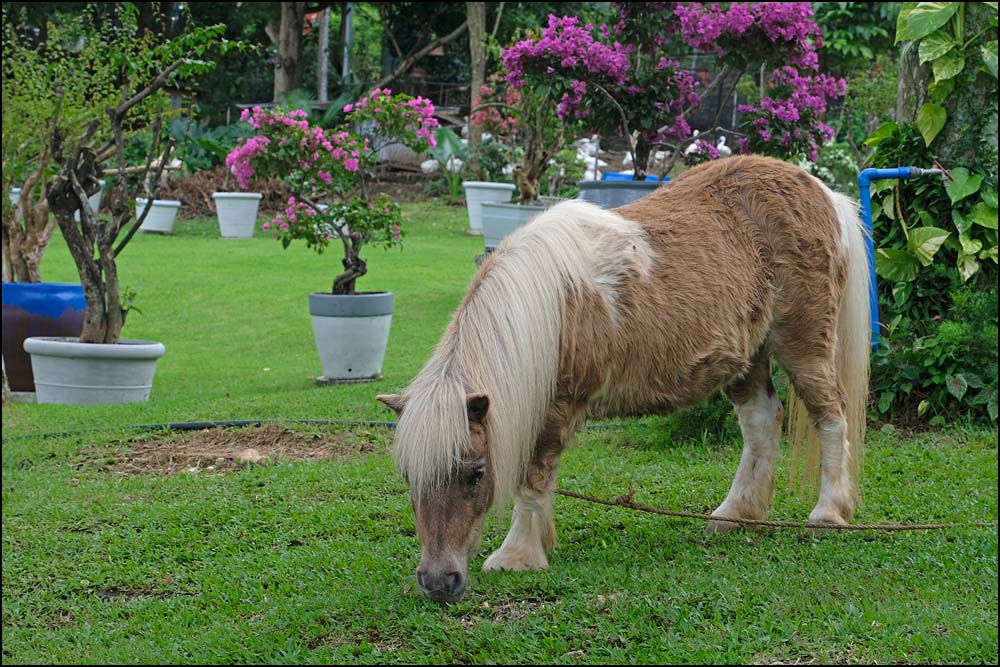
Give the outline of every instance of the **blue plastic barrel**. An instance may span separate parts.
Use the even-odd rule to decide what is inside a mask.
[[[23,343],[26,338],[37,336],[78,337],[82,331],[86,307],[82,286],[78,284],[56,283],[3,283],[2,284],[2,352],[11,391],[34,392],[35,388],[30,355],[23,350]]]

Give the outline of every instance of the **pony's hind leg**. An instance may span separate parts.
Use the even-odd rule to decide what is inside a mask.
[[[483,566],[483,571],[504,570],[542,570],[548,567],[548,552],[554,547],[556,535],[553,517],[553,505],[557,473],[561,454],[584,412],[571,409],[564,404],[558,404],[551,409],[544,429],[538,440],[522,484],[515,495],[515,501],[510,528],[500,548],[488,557]]]
[[[792,412],[804,409],[815,430],[819,440],[821,468],[819,500],[809,516],[810,523],[826,523],[838,525],[847,525],[853,517],[857,499],[851,472],[851,446],[847,438],[846,400],[837,376],[832,355],[827,358],[801,358],[796,355],[779,355],[779,361],[788,373],[800,403],[788,406]]]
[[[713,513],[714,516],[759,520],[764,519],[770,508],[774,486],[774,471],[781,429],[782,406],[771,381],[769,355],[762,347],[755,357],[751,367],[745,376],[725,387],[725,393],[735,405],[744,442],[740,464],[726,499]],[[724,521],[711,521],[707,527],[708,532],[726,531],[740,528],[740,524]]]

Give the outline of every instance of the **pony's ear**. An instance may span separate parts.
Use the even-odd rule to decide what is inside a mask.
[[[489,398],[484,394],[477,394],[471,393],[466,396],[467,402],[468,416],[469,422],[474,422],[483,423],[487,415],[489,407]]]
[[[401,413],[405,405],[405,398],[398,394],[391,394],[389,395],[377,395],[376,399],[394,411],[398,415]]]

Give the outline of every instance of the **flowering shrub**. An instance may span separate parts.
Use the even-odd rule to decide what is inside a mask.
[[[830,132],[817,118],[825,111],[827,98],[844,93],[845,83],[822,76],[802,76],[798,72],[818,69],[817,49],[823,45],[819,27],[812,19],[811,3],[733,3],[725,10],[715,3],[612,3],[620,18],[614,26],[581,26],[577,18],[551,16],[541,35],[518,42],[503,53],[508,83],[516,89],[546,87],[558,101],[558,117],[583,121],[599,132],[618,131],[629,139],[637,180],[644,179],[649,156],[653,147],[675,139],[674,152],[679,155],[691,132],[686,116],[700,104],[701,96],[727,80],[738,80],[744,71],[755,71],[760,65],[788,63],[777,70],[774,96],[761,103],[761,109],[749,108],[751,129],[759,132],[741,145],[745,149],[785,156],[799,152],[815,157],[815,146]],[[697,81],[666,54],[680,46],[678,40],[688,47],[717,56],[724,66],[715,82],[699,91]],[[696,160],[708,158],[707,149],[699,149]]]
[[[365,243],[387,247],[399,244],[402,238],[400,207],[385,194],[370,194],[368,180],[379,150],[393,143],[402,143],[417,152],[422,152],[435,145],[434,132],[439,123],[433,117],[434,107],[428,100],[376,89],[363,99],[345,108],[350,129],[325,130],[309,124],[304,111],[254,108],[240,115],[257,133],[243,141],[227,156],[226,163],[244,189],[255,175],[281,179],[294,193],[284,210],[262,226],[287,248],[293,240],[300,239],[317,252],[322,253],[330,243],[340,241],[344,252],[344,271],[335,278],[332,289],[333,294],[352,294],[355,290],[355,280],[367,273],[367,263],[358,255]]]
[[[833,139],[835,133],[832,128],[819,120],[827,108],[827,101],[845,93],[847,86],[845,79],[836,79],[826,75],[802,76],[793,67],[787,66],[774,71],[772,81],[773,86],[757,105],[739,105],[738,110],[744,114],[741,124],[748,134],[737,142],[741,150],[787,158],[805,156],[812,162],[816,162],[820,145]]]
[[[528,203],[538,200],[541,193],[541,184],[550,162],[563,147],[568,123],[560,117],[558,104],[551,89],[546,86],[525,85],[515,86],[498,81],[483,87],[473,102],[473,112],[470,117],[470,123],[480,126],[496,140],[513,148],[516,164],[514,175],[519,203]]]

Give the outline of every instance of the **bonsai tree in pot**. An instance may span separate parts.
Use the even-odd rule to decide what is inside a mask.
[[[223,51],[238,45],[220,39],[224,26],[197,28],[162,43],[148,33],[136,35],[136,10],[127,4],[116,7],[118,30],[101,33],[106,54],[117,71],[114,104],[94,111],[86,122],[70,123],[62,111],[64,89],[58,86],[52,92],[56,110],[49,143],[51,159],[58,171],[47,179],[46,200],[68,246],[79,273],[86,303],[86,313],[80,338],[69,340],[33,338],[24,341],[37,375],[50,373],[45,396],[39,383],[38,402],[105,403],[148,399],[156,359],[164,353],[162,344],[121,340],[121,333],[131,302],[131,294],[121,289],[116,260],[145,220],[159,187],[160,176],[171,155],[172,143],[163,141],[162,118],[170,106],[164,87],[179,84],[211,69],[214,63],[199,59],[213,44]],[[111,155],[114,159],[119,183],[112,200],[110,220],[98,220],[88,200],[96,191],[103,171],[100,163]],[[73,391],[74,379],[64,374],[73,370],[87,376],[76,385],[97,385],[109,356],[126,358],[125,365],[139,371],[140,378],[125,380],[117,369],[104,375],[113,384],[102,390],[90,389],[80,393]],[[152,129],[153,144],[143,166],[126,165],[125,142],[134,132]],[[137,218],[132,220],[134,194],[125,175],[139,171],[155,189]]]
[[[512,83],[505,81],[494,81],[482,88],[469,121],[491,135],[490,144],[506,145],[513,160],[513,177],[516,193],[513,203],[507,203],[496,196],[492,202],[484,198],[479,204],[482,230],[486,252],[492,252],[503,238],[535,217],[543,209],[557,200],[555,196],[543,197],[543,184],[555,158],[566,144],[567,136],[575,127],[574,118],[561,116],[561,104],[553,86],[541,76]],[[504,53],[505,61],[509,50]]]
[[[399,205],[376,187],[373,176],[379,152],[397,142],[419,153],[436,145],[434,106],[424,98],[392,93],[389,89],[375,89],[356,103],[345,106],[346,126],[330,130],[310,124],[305,111],[255,108],[245,110],[240,118],[256,131],[229,154],[226,163],[244,188],[254,176],[278,178],[293,192],[284,209],[261,226],[286,248],[297,239],[321,254],[333,243],[342,249],[342,271],[334,277],[328,291],[310,294],[310,310],[324,374],[317,379],[320,383],[369,380],[379,377],[390,325],[393,303],[392,293],[358,293],[357,280],[367,274],[368,264],[361,253],[368,244],[390,248],[402,242],[402,215]]]

